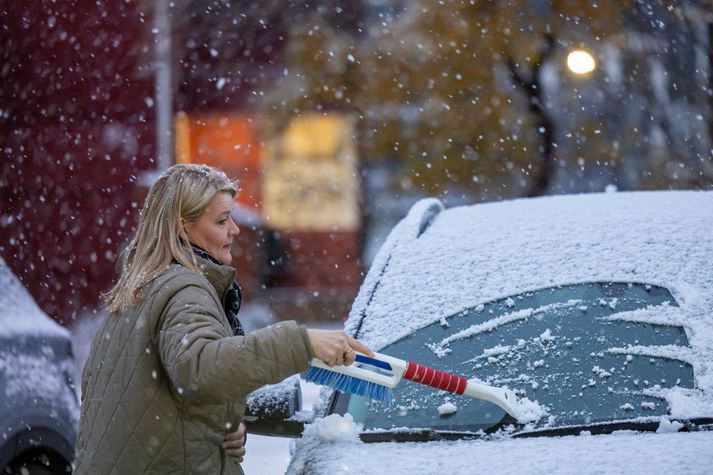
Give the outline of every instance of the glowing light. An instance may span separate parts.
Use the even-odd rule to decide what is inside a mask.
[[[591,54],[582,50],[576,50],[569,53],[567,57],[567,66],[573,73],[582,75],[590,73],[595,69],[595,60]]]

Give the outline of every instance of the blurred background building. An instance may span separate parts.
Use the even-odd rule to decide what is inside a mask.
[[[242,184],[234,216],[243,229],[233,253],[252,318],[259,324],[290,317],[305,321],[342,322],[368,265],[388,230],[418,197],[438,196],[450,205],[546,194],[679,188],[710,189],[713,185],[711,142],[713,8],[708,1],[630,1],[608,2],[524,0],[481,1],[379,0],[264,1],[224,0],[81,0],[20,2],[0,0],[0,206],[0,253],[46,312],[64,324],[100,311],[100,294],[114,282],[117,254],[132,235],[147,188],[161,171],[175,163],[204,163],[220,167]]]

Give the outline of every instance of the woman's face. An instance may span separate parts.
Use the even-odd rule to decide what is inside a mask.
[[[229,193],[219,192],[211,200],[197,222],[185,224],[185,229],[191,243],[201,247],[223,264],[228,265],[232,261],[231,248],[233,238],[239,234],[239,229],[231,217],[231,213],[233,205],[233,198]]]

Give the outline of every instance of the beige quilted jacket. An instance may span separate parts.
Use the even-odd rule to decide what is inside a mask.
[[[221,303],[235,276],[233,268],[201,260],[203,274],[175,264],[153,282],[144,302],[122,313],[107,316],[94,339],[82,379],[82,407],[74,473],[78,475],[127,474],[243,474],[240,466],[224,454],[222,443],[226,433],[236,430],[243,414],[245,396],[262,385],[276,383],[291,375],[304,370],[313,355],[305,328],[292,322],[283,322],[243,336],[234,336]]]

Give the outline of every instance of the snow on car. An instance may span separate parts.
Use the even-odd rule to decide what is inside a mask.
[[[319,418],[298,442],[288,473],[470,473],[485,469],[501,472],[634,472],[649,469],[660,472],[705,473],[713,463],[713,312],[713,192],[667,191],[560,196],[508,201],[445,209],[439,200],[427,199],[417,203],[391,233],[370,268],[345,326],[348,332],[382,353],[510,389],[535,405],[530,418],[517,421],[489,402],[456,396],[405,381],[394,388],[395,404],[385,405],[341,392],[323,390],[317,408]]]
[[[69,331],[49,318],[39,307],[2,258],[0,258],[0,472],[5,473],[69,473],[74,450],[79,412],[79,404],[72,378],[74,368]]]

